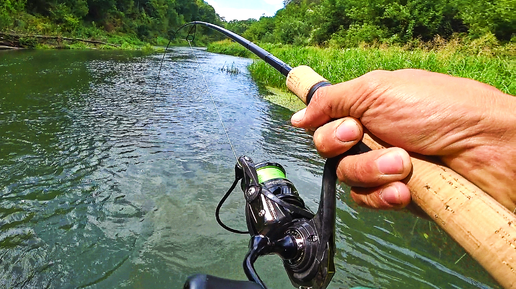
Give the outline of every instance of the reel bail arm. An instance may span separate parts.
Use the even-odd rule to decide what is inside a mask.
[[[241,186],[247,201],[246,208],[246,216],[248,229],[251,235],[250,247],[244,262],[244,270],[249,279],[265,287],[263,283],[254,270],[253,264],[259,256],[270,254],[277,254],[282,258],[285,269],[293,285],[298,288],[303,287],[317,289],[322,289],[327,287],[335,271],[333,261],[335,243],[334,239],[336,200],[336,183],[337,179],[335,169],[338,159],[330,159],[326,161],[323,176],[323,184],[321,190],[321,200],[318,211],[315,215],[308,210],[293,184],[286,177],[285,171],[281,165],[273,163],[264,163],[254,164],[249,157],[239,157],[239,163],[243,170],[243,176]],[[251,198],[248,192],[251,190],[255,192]],[[260,189],[251,189],[256,187],[256,179]]]

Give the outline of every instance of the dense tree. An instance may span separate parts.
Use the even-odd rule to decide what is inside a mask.
[[[418,39],[425,41],[431,40],[438,36],[447,39],[458,33],[473,39],[483,37],[504,42],[516,40],[516,0],[484,0],[480,1],[462,0],[284,0],[285,7],[277,12],[275,16],[241,21],[223,21],[212,6],[201,0],[0,0],[0,30],[21,28],[31,25],[39,32],[64,33],[88,37],[95,33],[89,27],[115,33],[125,33],[150,42],[158,36],[167,37],[175,29],[186,22],[198,20],[221,25],[253,41],[299,45],[319,45],[354,46],[362,42],[406,43]],[[198,27],[198,33],[212,39],[220,39],[221,35],[203,27]],[[40,22],[50,21],[52,24],[33,23],[33,18],[23,16],[40,18]]]
[[[274,27],[275,19],[272,17],[261,17],[260,20],[250,25],[248,29],[243,33],[243,36],[252,41],[275,42],[273,38]]]
[[[1,1],[0,2],[0,29],[9,25],[13,22],[13,16],[22,11],[25,9],[25,0],[3,0]]]
[[[250,19],[241,21],[237,20],[232,20],[226,23],[226,29],[227,29],[240,35],[241,35],[254,23],[258,21],[258,20],[252,18]]]
[[[175,29],[184,23],[195,20],[199,20],[222,25],[223,23],[212,6],[201,0],[0,0],[0,30],[8,28],[15,29],[24,25],[12,21],[14,15],[21,14],[25,20],[39,17],[40,22],[50,21],[54,28],[52,32],[68,33],[80,36],[90,36],[82,30],[86,27],[99,28],[108,32],[118,32],[136,36],[141,39],[146,41],[154,39],[159,36],[166,37]],[[213,32],[201,29],[201,33],[209,34]]]
[[[231,23],[232,27],[248,27],[243,34],[253,41],[274,42],[299,45],[321,45],[354,46],[362,42],[369,42],[406,43],[416,39],[427,41],[431,40],[438,36],[442,38],[451,38],[454,34],[461,33],[462,37],[477,38],[487,35],[493,35],[500,41],[514,41],[516,34],[516,0],[485,0],[481,1],[461,0],[289,0],[284,0],[285,7],[277,12],[274,17],[263,17],[259,20],[246,25],[239,26],[238,23]]]
[[[457,7],[462,7],[458,11],[457,17],[459,17],[468,27],[471,34],[478,37],[487,33],[491,33],[501,40],[509,40],[514,37],[516,37],[516,0],[484,0],[480,1],[458,0],[449,0]]]

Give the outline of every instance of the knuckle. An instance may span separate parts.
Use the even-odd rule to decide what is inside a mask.
[[[321,111],[325,114],[329,115],[332,110],[332,105],[331,101],[325,101],[328,99],[329,91],[333,87],[331,86],[324,86],[318,89],[317,89],[313,96],[309,106],[316,107],[316,109]]]
[[[364,161],[361,156],[357,157],[349,156],[342,159],[337,168],[337,177],[342,181],[347,184],[352,186],[369,187],[377,186],[381,182],[381,178],[376,171],[376,167],[374,163],[369,161]]]
[[[364,200],[364,196],[359,193],[356,192],[356,189],[352,188],[351,189],[351,196],[354,202],[358,205],[363,207],[367,207],[368,206]]]
[[[376,70],[366,73],[363,77],[363,81],[362,85],[364,90],[370,92],[377,90],[384,82],[385,78],[387,78],[389,74],[389,71],[380,70]]]
[[[324,152],[326,148],[325,136],[321,131],[320,129],[319,129],[315,131],[313,135],[313,140],[316,147],[319,152]]]
[[[358,182],[365,185],[368,184],[376,184],[378,181],[378,175],[376,172],[376,167],[374,163],[375,162],[371,162],[365,161],[367,162],[356,162],[353,167],[353,175],[357,182]]]
[[[324,100],[326,93],[327,95],[327,89],[330,87],[324,86],[316,90],[312,97],[310,104],[311,103],[319,103],[323,98]]]
[[[381,199],[376,191],[375,192],[368,194],[365,197],[365,202],[367,205],[369,207],[377,209],[382,209],[388,207],[385,202]]]

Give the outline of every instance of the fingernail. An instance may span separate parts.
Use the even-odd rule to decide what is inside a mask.
[[[380,172],[387,175],[397,174],[401,174],[402,173],[404,168],[403,164],[403,160],[399,153],[395,152],[391,152],[381,156],[381,157],[376,160],[377,165]]]
[[[346,142],[353,141],[359,138],[360,130],[355,121],[354,121],[350,119],[346,119],[345,121],[338,126],[336,130],[335,135],[337,139],[343,142]]]
[[[394,205],[399,205],[402,203],[400,197],[400,195],[398,189],[394,186],[389,186],[385,188],[381,191],[381,193],[382,199],[389,204]]]
[[[297,122],[295,123],[302,121],[304,117],[306,111],[306,107],[305,109],[303,109],[294,114],[291,118],[291,121],[292,123]]]

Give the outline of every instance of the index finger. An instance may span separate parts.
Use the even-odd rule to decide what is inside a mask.
[[[370,97],[377,86],[372,80],[374,77],[369,77],[372,72],[352,80],[329,86],[321,87],[315,92],[308,107],[293,115],[291,119],[292,125],[302,128],[317,128],[333,119],[351,116],[355,118],[360,119],[364,113],[374,100]]]

